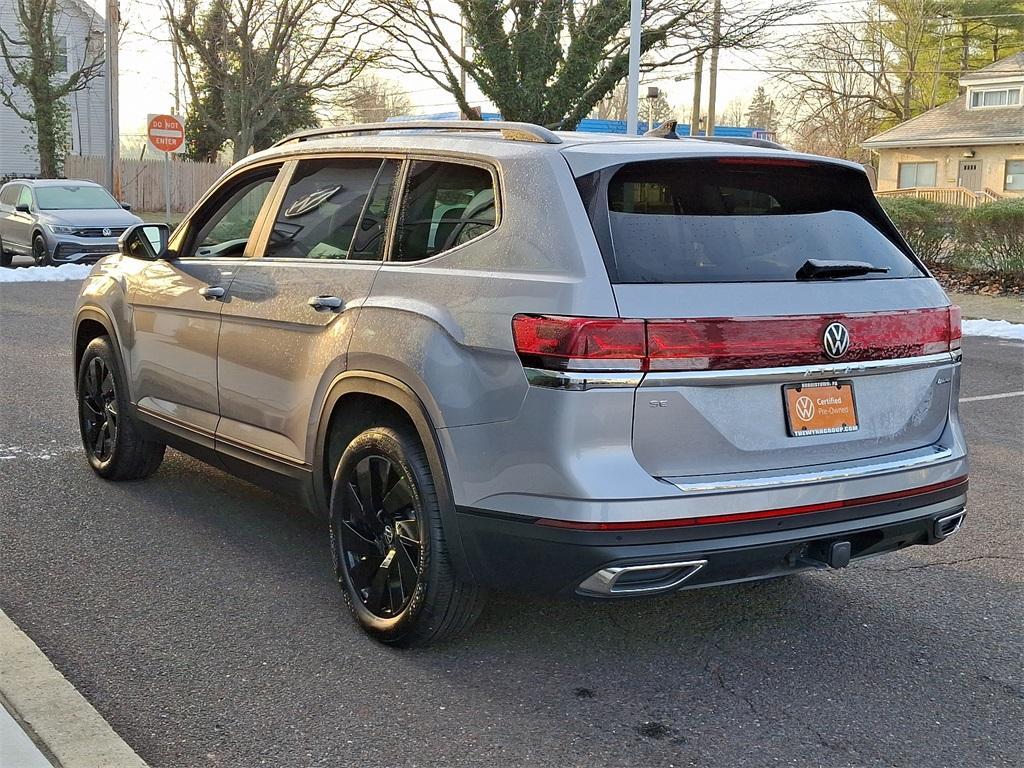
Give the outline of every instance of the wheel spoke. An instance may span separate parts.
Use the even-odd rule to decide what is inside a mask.
[[[405,543],[400,541],[397,547],[398,553],[398,563],[399,575],[402,585],[403,593],[407,595],[411,595],[416,585],[418,578],[418,564],[413,558]]]
[[[390,515],[395,515],[411,506],[413,498],[410,486],[405,477],[399,477],[398,481],[394,484],[384,497],[382,501],[382,508]]]
[[[361,554],[377,553],[378,549],[374,540],[362,532],[349,521],[342,521],[343,533],[343,545],[345,550]]]
[[[96,432],[93,438],[93,442],[92,449],[94,454],[97,458],[101,458],[101,454],[107,423],[105,420],[102,424],[97,427]]]
[[[361,498],[359,489],[352,483],[348,482],[346,485],[346,492],[350,503],[354,504],[352,511],[355,513],[357,512],[359,516],[365,518],[366,512]]]
[[[395,522],[395,528],[398,539],[408,546],[414,547],[418,553],[420,545],[420,535],[418,522],[414,519],[410,518],[405,520],[399,520]]]
[[[104,409],[102,404],[97,404],[94,398],[87,396],[83,396],[82,401],[86,408],[91,412],[94,417],[100,417],[104,415]]]
[[[396,554],[392,559],[388,573],[388,598],[390,609],[393,614],[398,613],[402,608],[405,602],[406,596],[406,583],[403,576],[401,563],[403,558],[398,553],[399,547],[391,551]],[[415,583],[413,580],[410,590]]]
[[[395,550],[391,550],[378,567],[369,587],[368,593],[365,601],[368,608],[376,612],[384,608],[383,603],[389,579],[389,573],[391,564],[395,556]]]
[[[360,503],[365,515],[368,516],[372,515],[377,509],[374,499],[374,494],[373,483],[370,464],[370,458],[367,458],[357,464],[355,471],[359,493],[358,494]]]

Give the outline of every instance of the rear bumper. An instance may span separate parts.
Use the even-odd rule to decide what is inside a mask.
[[[841,567],[848,562],[917,545],[940,543],[958,530],[966,506],[967,481],[955,486],[922,495],[802,515],[687,527],[646,530],[600,531],[553,527],[517,516],[498,515],[477,509],[457,508],[459,530],[473,579],[491,589],[569,596],[618,597],[659,594],[678,590],[775,577],[818,568]]]

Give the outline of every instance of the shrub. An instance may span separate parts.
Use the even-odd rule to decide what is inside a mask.
[[[927,263],[939,263],[949,258],[953,253],[952,245],[957,223],[963,212],[957,207],[920,198],[908,197],[883,197],[878,199],[883,208],[920,258]]]
[[[1011,199],[981,205],[964,213],[957,226],[956,237],[958,242],[956,260],[961,266],[1020,274],[1024,274],[1024,199]]]

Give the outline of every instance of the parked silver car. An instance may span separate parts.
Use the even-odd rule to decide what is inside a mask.
[[[120,204],[101,186],[90,181],[54,179],[50,180],[15,180],[0,187],[0,266],[10,266],[15,255],[30,256],[37,265],[93,262],[117,250],[117,238],[129,227],[143,221]]]
[[[138,479],[155,472],[168,444],[241,476],[285,490],[327,520],[338,579],[360,625],[385,642],[412,646],[448,636],[472,624],[487,588],[603,598],[633,597],[831,568],[917,544],[938,544],[958,530],[965,515],[968,463],[957,407],[961,359],[959,314],[878,206],[861,166],[839,160],[735,143],[554,133],[532,124],[476,123],[386,124],[306,132],[241,161],[212,188],[169,239],[166,226],[143,225],[122,235],[120,254],[100,261],[82,287],[72,338],[82,436],[92,469],[110,480]]]

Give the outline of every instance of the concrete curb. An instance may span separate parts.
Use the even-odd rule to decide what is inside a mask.
[[[29,637],[0,610],[0,696],[7,708],[57,768],[147,768],[147,764],[119,737],[102,717],[53,665]]]

